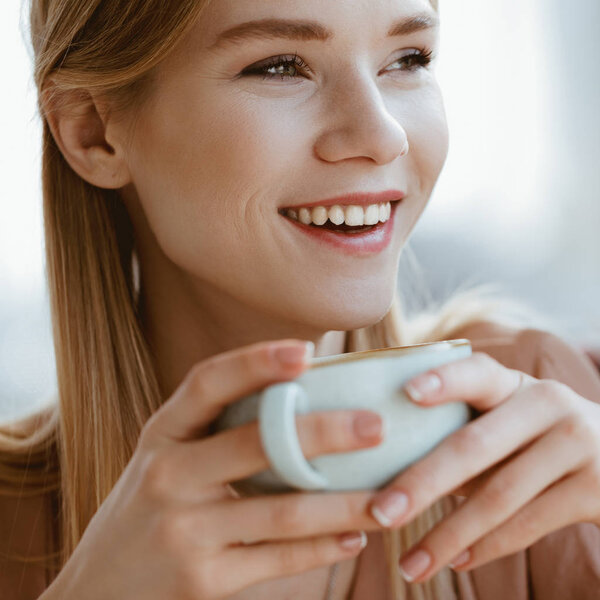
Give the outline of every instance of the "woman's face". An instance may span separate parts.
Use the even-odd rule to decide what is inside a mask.
[[[427,0],[347,0],[339,3],[316,0],[215,0],[177,47],[159,66],[150,98],[140,109],[127,157],[132,183],[121,191],[134,218],[144,280],[160,278],[170,294],[187,293],[197,307],[218,320],[239,306],[273,322],[293,322],[317,330],[349,330],[374,323],[386,314],[393,296],[400,251],[427,202],[447,154],[447,130],[441,96],[426,56],[437,51],[437,17]],[[378,192],[400,190],[405,196],[396,207],[391,241],[383,250],[365,252],[351,251],[317,240],[281,213],[283,208],[298,207],[358,192]],[[221,33],[246,22],[266,20],[307,21],[320,31],[329,31],[328,39],[315,39],[303,28],[279,27],[278,35],[228,35],[217,42]],[[388,36],[391,27],[404,21],[404,33]],[[278,57],[296,63],[278,64]]]

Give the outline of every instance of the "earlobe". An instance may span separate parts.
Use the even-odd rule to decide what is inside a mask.
[[[51,85],[44,89],[43,96],[44,113],[55,141],[68,164],[82,179],[95,186],[107,189],[118,189],[131,182],[130,176],[122,147],[114,143],[110,145],[106,138],[107,120],[106,113],[100,110],[99,105],[86,90],[57,91],[56,86]]]

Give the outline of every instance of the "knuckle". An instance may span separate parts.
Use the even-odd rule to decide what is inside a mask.
[[[525,513],[527,511],[520,511],[511,525],[511,529],[498,536],[497,544],[500,551],[504,552],[508,549],[511,549],[514,544],[514,538],[518,536],[523,538],[530,544],[534,543],[541,535],[539,519],[534,515]]]
[[[216,374],[218,368],[214,358],[210,358],[193,366],[190,370],[187,377],[186,388],[187,393],[197,398],[202,398],[210,396],[210,381]]]
[[[348,435],[346,430],[342,430],[339,425],[339,420],[332,420],[329,414],[322,412],[317,412],[307,416],[308,426],[304,428],[307,435],[306,441],[310,451],[322,453],[343,446],[347,443]]]
[[[261,343],[260,348],[247,349],[233,353],[216,355],[197,363],[188,371],[185,381],[185,393],[197,398],[209,398],[214,396],[222,381],[231,374],[235,373],[237,379],[244,381],[258,380],[264,377],[267,370],[266,365],[271,365],[269,347]]]
[[[438,488],[438,479],[434,469],[428,467],[422,464],[413,470],[406,472],[403,476],[403,480],[401,486],[402,490],[412,490],[413,502],[414,508],[419,507],[423,508],[431,502],[437,496]]]
[[[200,598],[204,600],[210,600],[222,597],[217,587],[220,578],[214,576],[214,569],[210,561],[204,557],[198,560],[196,559],[188,559],[183,562],[180,570],[182,587],[185,597],[191,600],[196,600]]]
[[[495,512],[503,513],[510,507],[511,487],[510,482],[503,478],[497,477],[493,478],[482,487],[478,495],[482,503],[485,508],[486,512],[497,513]]]
[[[543,402],[551,402],[556,406],[566,411],[572,407],[572,393],[569,387],[562,383],[554,380],[545,379],[539,381],[536,385],[536,390]]]
[[[169,511],[164,511],[155,519],[153,536],[158,546],[164,548],[173,553],[185,555],[186,543],[187,536],[189,535],[189,527],[190,525],[188,517],[180,511],[171,510]]]
[[[302,500],[294,496],[291,496],[276,502],[272,509],[271,520],[276,529],[285,532],[289,534],[293,534],[301,530],[303,524],[306,518]]]
[[[270,343],[259,343],[248,348],[244,348],[236,352],[227,359],[231,363],[231,368],[242,380],[249,381],[257,381],[262,379],[273,371],[274,362],[271,357],[272,352]],[[225,358],[217,356],[215,360],[216,365]]]
[[[237,356],[236,363],[236,368],[240,370],[244,377],[251,380],[257,380],[272,375],[274,371],[278,371],[279,367],[279,362],[273,358],[273,351],[276,346],[273,342],[261,342],[253,346],[248,350],[243,351]]]
[[[506,532],[502,529],[489,533],[482,541],[477,543],[479,558],[485,557],[496,558],[502,557],[509,551],[514,550],[511,545],[510,540]]]
[[[454,523],[451,520],[444,524],[437,534],[433,533],[429,539],[424,540],[423,545],[428,548],[432,556],[436,557],[436,553],[439,559],[439,551],[436,552],[436,548],[453,551],[464,548],[468,544],[468,540],[464,534],[464,528],[459,527],[458,524]],[[441,538],[433,541],[433,536]]]
[[[427,498],[431,499],[436,496],[437,488],[437,479],[433,470],[429,469],[422,469],[419,474],[420,487],[421,495]]]
[[[246,354],[246,367],[249,371],[253,371],[257,369],[264,371],[266,370],[271,371],[279,366],[278,362],[273,357],[274,346],[270,343],[268,344],[261,344],[253,354]]]
[[[154,451],[156,447],[160,445],[157,441],[156,436],[157,429],[159,429],[162,416],[166,402],[146,420],[139,434],[136,446],[136,450],[140,453],[146,454]]]
[[[357,517],[360,518],[364,510],[365,500],[359,496],[355,496],[345,494],[340,498],[340,502],[336,508],[336,514],[338,518],[346,524],[345,527],[359,527],[359,523],[354,523]]]
[[[587,419],[585,415],[576,413],[562,420],[559,427],[559,431],[571,447],[575,443],[577,448],[581,451],[580,459],[587,459],[591,456],[596,457],[600,455],[600,437],[598,434],[598,425],[592,420]],[[571,452],[576,453],[575,448]]]
[[[515,542],[520,543],[521,539],[528,545],[534,543],[540,536],[539,522],[535,514],[527,510],[521,510],[510,519],[507,524],[502,526],[490,535],[486,543],[489,549],[487,553],[496,556],[504,556],[507,552],[515,551]]]
[[[325,413],[315,413],[311,416],[310,423],[310,427],[313,438],[319,448],[325,448],[332,443],[336,433],[336,428],[332,426],[330,420]]]
[[[332,543],[328,540],[321,538],[312,538],[301,542],[285,544],[281,548],[279,559],[279,564],[280,568],[283,573],[291,574],[301,572],[329,562],[337,556],[334,549],[338,546],[336,542]]]
[[[308,556],[309,566],[317,566],[322,565],[336,558],[339,554],[339,542],[335,539],[333,540],[321,538],[313,538],[309,541]]]
[[[589,437],[593,437],[588,430],[588,424],[578,415],[571,415],[561,422],[559,430],[563,436],[570,440],[575,439],[587,440]]]
[[[300,558],[298,548],[296,544],[291,543],[287,544],[283,544],[280,549],[279,558],[279,565],[282,572],[285,573],[295,572],[298,568]]]
[[[264,367],[267,363],[268,359],[268,353],[266,348],[260,348],[251,352],[245,351],[240,353],[236,358],[236,369],[241,373],[243,377],[248,378],[256,377],[256,373],[264,372]]]
[[[482,372],[491,373],[496,373],[501,366],[495,359],[488,354],[480,351],[472,353],[471,360],[475,369]]]
[[[155,423],[157,419],[157,412],[155,412],[145,423],[141,430],[137,440],[136,449],[141,452],[149,451],[153,445],[154,431]]]
[[[162,501],[171,495],[172,487],[172,470],[173,466],[167,454],[163,451],[155,451],[146,455],[141,467],[140,483],[139,486],[143,495],[150,499]]]
[[[208,555],[204,551],[200,551],[185,537],[189,535],[189,520],[186,514],[180,511],[172,511],[162,514],[155,522],[153,528],[153,542],[160,545],[164,552],[174,565],[173,572],[174,597],[180,600],[196,600],[200,597],[204,600],[215,599],[223,597],[218,583],[222,581],[219,577],[215,577],[215,558]]]
[[[473,352],[472,357],[472,361],[479,367],[487,367],[498,364],[489,354],[479,351]]]
[[[473,421],[468,425],[462,428],[451,436],[450,442],[453,452],[460,456],[481,456],[486,453],[488,444],[486,435],[481,426],[477,421]]]

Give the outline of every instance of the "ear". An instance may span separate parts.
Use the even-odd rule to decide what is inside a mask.
[[[43,90],[42,100],[46,118],[53,136],[63,156],[74,171],[84,180],[97,187],[108,189],[118,189],[130,183],[131,179],[124,150],[125,146],[120,139],[125,131],[115,120],[111,119],[105,106],[85,90],[58,91],[55,85],[51,83]]]

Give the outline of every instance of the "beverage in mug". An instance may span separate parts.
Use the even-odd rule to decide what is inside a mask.
[[[421,407],[412,402],[403,391],[403,386],[413,377],[440,365],[471,356],[471,347],[468,340],[452,340],[411,346],[380,349],[314,358],[307,369],[293,381],[274,384],[227,407],[214,425],[218,431],[258,420],[262,444],[270,464],[271,469],[231,484],[243,496],[304,490],[345,491],[382,488],[400,472],[429,452],[445,438],[468,422],[471,414],[470,408],[462,401],[433,407]],[[384,438],[378,446],[353,451],[323,455],[308,460],[304,457],[298,440],[295,421],[296,415],[318,411],[349,410],[364,409],[376,412],[383,418]]]

